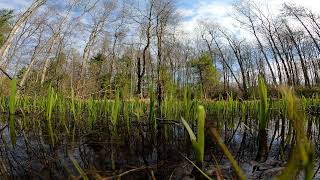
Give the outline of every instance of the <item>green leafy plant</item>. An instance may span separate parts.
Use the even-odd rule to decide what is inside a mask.
[[[203,106],[199,104],[198,109],[198,113],[197,111],[198,119],[197,126],[198,132],[198,136],[197,138],[189,125],[184,119],[185,118],[181,118],[182,122],[188,133],[189,134],[192,145],[195,152],[196,161],[199,163],[202,163],[204,158],[204,141],[205,135],[204,131],[205,119],[205,111]]]

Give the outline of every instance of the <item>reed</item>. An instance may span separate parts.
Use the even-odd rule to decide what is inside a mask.
[[[130,133],[130,118],[129,111],[130,105],[128,101],[127,100],[123,100],[123,106],[124,116],[127,128],[128,133]]]
[[[52,119],[53,107],[57,96],[56,95],[53,88],[50,86],[48,90],[47,100],[46,105],[46,113],[47,125],[49,136],[50,137],[52,146],[56,145],[55,144],[55,139],[53,129]]]
[[[256,161],[261,161],[263,162],[267,160],[268,154],[268,133],[266,128],[267,128],[269,112],[269,105],[267,93],[267,88],[263,78],[260,76],[258,80],[259,82],[258,86],[260,99],[259,108],[259,121],[258,140],[258,150],[256,158]]]
[[[120,104],[119,94],[119,90],[117,90],[116,95],[112,108],[111,116],[111,120],[114,130],[116,130],[118,122],[118,116]]]
[[[9,100],[9,111],[10,115],[14,115],[16,111],[16,100],[17,86],[17,82],[15,78],[11,81],[10,86],[11,88]]]
[[[150,90],[150,97],[149,112],[149,121],[152,125],[153,123],[153,129],[156,130],[157,128],[156,116],[155,105],[155,96],[152,90]]]
[[[15,77],[11,82],[11,88],[9,100],[9,114],[10,112],[9,119],[9,129],[11,142],[13,146],[14,148],[16,144],[16,139],[15,124],[14,117],[16,110],[16,102],[17,84]]]
[[[75,135],[77,120],[77,116],[75,108],[75,97],[73,87],[71,90],[71,108],[73,116],[74,124],[73,122],[72,137],[72,144],[76,143],[75,142]]]
[[[89,127],[92,129],[96,120],[97,116],[96,118],[97,115],[96,108],[97,105],[92,97],[91,96],[87,102],[89,115]]]

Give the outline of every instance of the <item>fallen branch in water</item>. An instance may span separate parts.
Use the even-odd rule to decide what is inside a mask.
[[[147,166],[142,166],[144,167],[141,167],[129,170],[115,176],[103,178],[102,180],[107,180],[115,178],[119,178],[126,175],[131,173],[134,172],[144,170],[148,168]]]
[[[114,176],[102,178],[101,180],[108,180],[116,178],[116,179],[129,174],[135,172],[150,169],[148,168],[152,169],[160,165],[158,164],[150,166],[144,166],[132,169],[129,170]],[[151,178],[152,180],[156,180],[156,179],[153,174]],[[163,164],[162,162],[161,165]]]

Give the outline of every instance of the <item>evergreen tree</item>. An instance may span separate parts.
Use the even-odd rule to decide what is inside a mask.
[[[11,28],[10,20],[12,19],[13,15],[13,10],[1,9],[0,12],[0,48],[3,45],[9,32],[10,32]]]
[[[208,94],[214,87],[219,81],[219,75],[216,69],[213,64],[213,60],[209,54],[207,53],[203,53],[196,59],[192,61],[191,62],[191,66],[193,69],[195,74],[198,78],[198,82],[197,82],[205,98]]]

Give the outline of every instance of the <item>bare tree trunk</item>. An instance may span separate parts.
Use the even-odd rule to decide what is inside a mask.
[[[19,84],[22,88],[24,86],[27,79],[30,71],[31,71],[31,69],[33,66],[36,60],[37,53],[41,52],[43,48],[43,47],[38,51],[41,41],[41,34],[40,34],[37,44],[34,49],[31,59],[31,61],[26,70]]]
[[[271,40],[271,43],[272,41],[271,47],[273,43],[273,46],[276,54],[277,54],[281,61],[283,68],[284,68],[287,79],[288,84],[290,85],[291,83],[291,78],[289,74],[288,69],[285,63],[285,61],[280,52],[280,51],[275,42],[275,38],[274,40],[273,36],[271,32],[269,32],[269,36]]]
[[[0,62],[1,62],[0,66],[2,66],[6,59],[7,54],[14,40],[14,39],[24,23],[35,13],[37,9],[43,5],[46,1],[47,0],[35,0],[27,10],[23,14],[17,21],[13,27],[7,38],[7,39],[0,49]]]
[[[146,37],[147,41],[145,46],[143,50],[142,58],[143,63],[142,64],[142,72],[141,69],[141,60],[139,57],[138,60],[137,75],[138,79],[137,84],[137,94],[140,94],[141,98],[143,96],[142,93],[142,80],[145,74],[146,64],[146,60],[147,52],[148,52],[151,41],[151,36],[152,18],[152,14],[154,3],[152,0],[151,2],[148,14],[148,23],[146,31]]]
[[[50,39],[52,40],[48,40],[52,42],[51,43],[47,52],[47,57],[46,55],[45,61],[42,72],[41,76],[41,80],[40,82],[41,86],[42,86],[45,80],[47,69],[49,68],[50,58],[51,53],[53,48],[57,41],[59,36],[58,34],[53,34],[53,35]]]
[[[157,17],[156,31],[157,39],[157,54],[158,58],[157,73],[157,93],[158,111],[158,116],[161,117],[161,112],[162,94],[162,86],[160,74],[160,71],[162,63],[162,44],[163,28],[161,23],[160,22],[159,17]]]
[[[241,86],[239,82],[232,69],[227,62],[225,57],[224,56],[222,51],[219,45],[216,40],[215,38],[214,41],[220,53],[222,59],[224,63],[223,64],[228,67],[229,70],[231,74],[235,80],[239,88],[243,91],[245,90],[241,87]]]
[[[275,51],[275,48],[274,48],[272,43],[271,42],[269,38],[267,38],[272,51],[272,53],[274,57],[277,67],[279,80],[279,83],[282,84],[282,74],[281,67],[279,63],[277,55]]]
[[[304,76],[305,81],[305,85],[310,88],[311,87],[309,78],[307,68],[304,60],[302,56],[301,51],[298,44],[297,43],[294,37],[293,38],[293,33],[292,31],[286,23],[286,27],[289,33],[289,35],[297,51],[299,56],[302,69]]]
[[[239,65],[240,70],[242,78],[242,84],[243,94],[243,98],[246,99],[249,97],[247,85],[246,78],[247,80],[246,75],[243,63],[243,60],[241,56],[241,51],[239,45],[238,45],[233,41],[231,39],[227,34],[221,31],[224,35],[228,41],[229,45],[231,48],[236,58]]]
[[[314,37],[306,25],[299,16],[296,11],[299,11],[299,9],[294,9],[294,8],[289,6],[286,4],[285,3],[285,8],[290,11],[288,12],[291,14],[297,19],[307,32],[311,38],[317,49],[320,54],[320,49],[319,45]],[[317,22],[316,25],[318,25]]]

